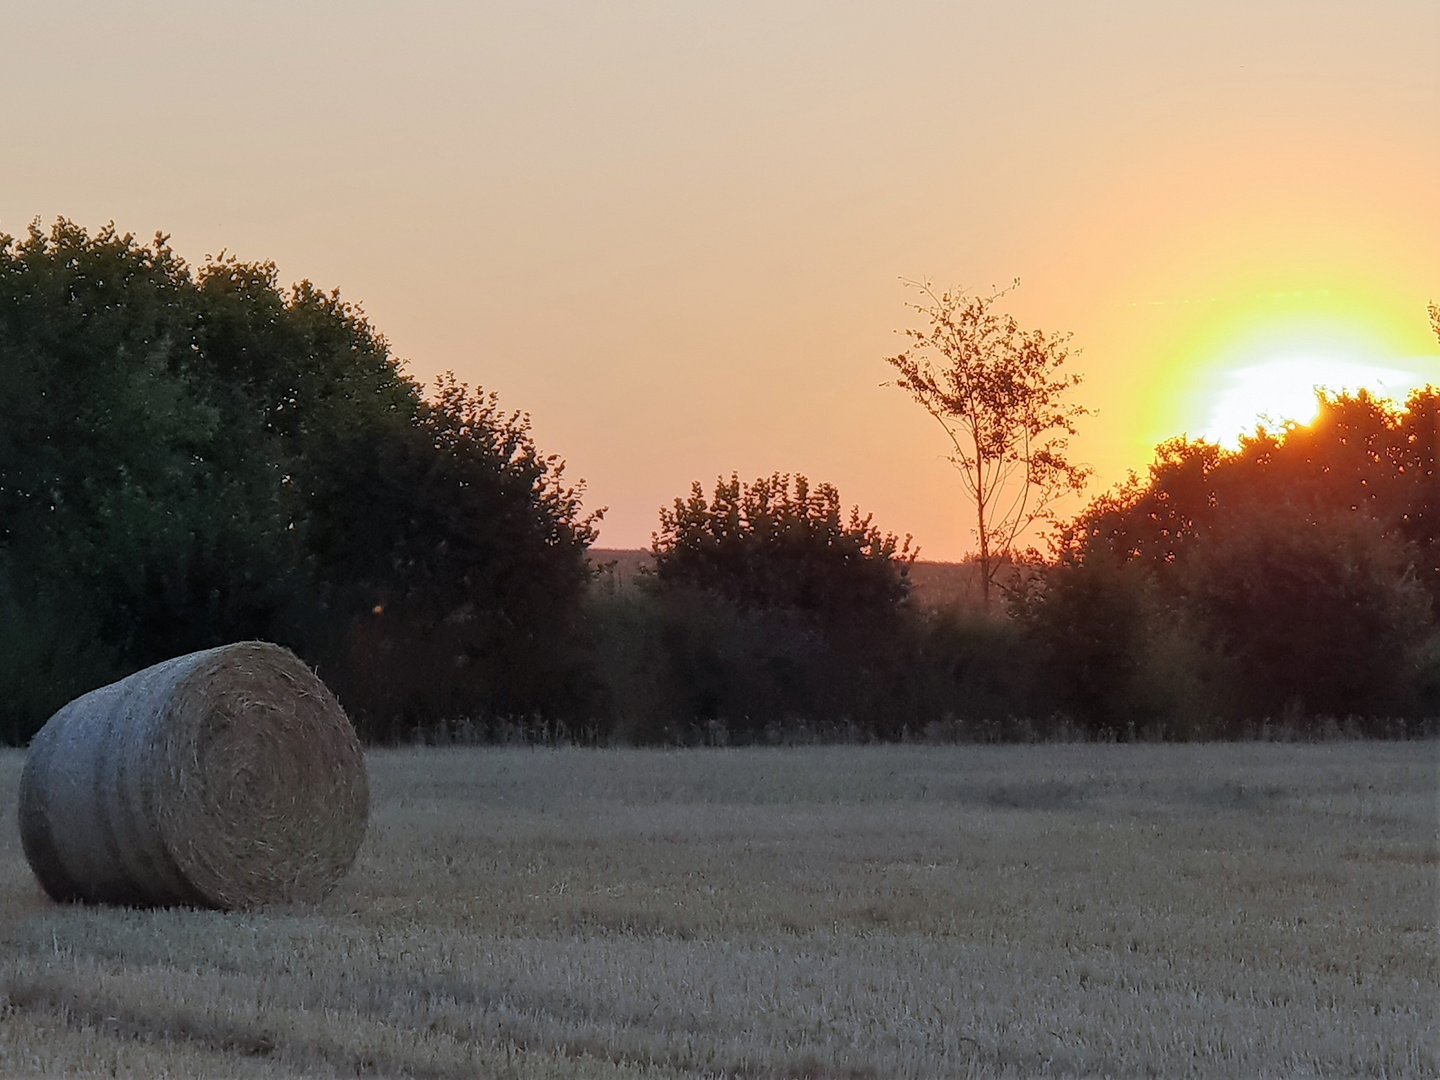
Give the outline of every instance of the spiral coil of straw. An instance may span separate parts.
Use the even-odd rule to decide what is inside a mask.
[[[139,906],[189,905],[229,910],[316,900],[328,892],[352,864],[366,830],[369,796],[363,752],[339,703],[314,673],[288,650],[263,642],[244,642],[176,657],[79,697],[59,710],[34,738],[21,780],[19,822],[25,856],[45,890],[55,899]]]

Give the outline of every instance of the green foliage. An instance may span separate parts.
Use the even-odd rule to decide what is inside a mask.
[[[898,739],[941,731],[947,737],[986,741],[1016,727],[1015,718],[1050,715],[1051,709],[1033,652],[1016,622],[902,607],[860,647],[824,636],[812,620],[793,610],[741,606],[713,592],[684,587],[648,588],[591,597],[588,623],[596,645],[604,714],[611,738],[625,742],[673,744],[707,742],[769,743],[817,739]]]
[[[883,618],[903,605],[909,593],[908,571],[915,557],[908,535],[902,543],[894,534],[883,534],[855,506],[846,518],[837,488],[825,483],[812,490],[805,476],[791,477],[778,473],[745,485],[735,477],[717,480],[713,499],[708,502],[698,481],[693,483],[689,499],[675,499],[673,507],[660,509],[660,529],[652,544],[659,583],[710,591],[743,608],[786,610],[813,616],[832,629],[861,620]]]
[[[495,397],[476,394],[448,377],[410,423],[337,439],[313,476],[311,543],[326,609],[337,614],[340,637],[329,646],[338,660],[336,680],[340,694],[360,703],[360,726],[374,739],[403,737],[436,717],[548,714],[573,705],[587,694],[577,610],[590,578],[585,558],[599,515],[582,515],[579,489],[563,485],[563,462],[538,452],[525,415],[502,412]]]
[[[987,737],[1016,717],[1044,707],[1031,651],[1012,622],[918,609],[909,602],[909,570],[914,558],[909,542],[881,532],[857,508],[846,515],[835,488],[777,474],[748,485],[720,479],[712,499],[695,483],[689,497],[663,509],[654,547],[655,572],[629,591],[598,588],[589,605],[588,623],[602,686],[601,700],[614,738],[642,742],[773,742],[818,738],[900,739],[942,729],[955,737]]]
[[[249,525],[261,508],[245,476],[227,469],[212,451],[230,437],[208,395],[192,331],[199,312],[187,272],[160,237],[149,249],[108,229],[93,237],[62,221],[46,236],[33,226],[25,242],[0,239],[0,389],[8,403],[0,444],[0,519],[12,590],[27,606],[36,597],[70,596],[64,607],[81,607],[80,623],[93,626],[123,663],[181,651],[204,636],[242,636],[281,595],[269,575],[257,574],[248,585],[235,568],[268,563],[269,543]]]
[[[1419,649],[1431,631],[1430,600],[1414,573],[1413,549],[1375,518],[1351,511],[1322,516],[1283,504],[1230,517],[1211,532],[1182,570],[1180,585],[1188,607],[1198,615],[1204,636],[1232,670],[1227,711],[1262,716],[1402,715],[1412,706]]]
[[[1435,447],[1437,392],[1418,390],[1399,410],[1362,393],[1321,397],[1320,416],[1310,425],[1256,432],[1232,452],[1204,442],[1172,441],[1160,447],[1146,483],[1136,479],[1094,502],[1058,539],[1057,560],[1019,607],[1053,657],[1067,706],[1091,724],[1167,717],[1206,726],[1196,708],[1227,724],[1284,716],[1300,723],[1320,717],[1430,716],[1428,650],[1436,632],[1437,534]]]
[[[748,740],[795,722],[857,723],[857,712],[864,712],[867,689],[892,661],[896,631],[903,619],[909,592],[910,540],[883,533],[855,507],[846,516],[836,487],[825,483],[812,488],[806,478],[775,474],[748,484],[720,478],[709,501],[696,481],[689,497],[662,509],[653,547],[655,569],[651,603],[661,630],[655,640],[653,668],[661,673],[653,698],[687,721],[724,724],[733,735]]]
[[[1440,507],[1440,489],[1435,470],[1437,432],[1440,428],[1440,390],[1428,388],[1414,392],[1404,407],[1398,410],[1364,392],[1321,397],[1319,417],[1309,425],[1288,424],[1278,431],[1260,430],[1231,452],[1205,441],[1170,440],[1159,447],[1145,483],[1134,477],[1118,490],[1097,499],[1063,534],[1062,547],[1108,550],[1118,557],[1160,568],[1181,564],[1198,542],[1228,519],[1284,503],[1314,517],[1349,512],[1373,519],[1415,546],[1414,560],[1428,587],[1440,569]]]
[[[149,246],[108,227],[95,235],[61,220],[48,233],[33,225],[24,239],[0,237],[0,391],[7,404],[0,441],[0,738],[23,741],[56,706],[91,686],[167,656],[240,638],[263,637],[290,645],[325,672],[370,738],[388,738],[457,714],[573,707],[587,687],[574,654],[574,625],[588,575],[584,558],[596,518],[582,516],[579,489],[563,485],[563,463],[536,450],[524,417],[500,412],[495,399],[446,380],[429,401],[357,308],[304,282],[282,292],[273,265],[214,259],[193,274],[159,235]]]

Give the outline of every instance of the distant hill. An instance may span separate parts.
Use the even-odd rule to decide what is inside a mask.
[[[917,561],[912,568],[910,576],[916,601],[925,606],[934,608],[951,607],[979,609],[981,593],[978,566],[972,560],[963,562],[939,562]],[[653,566],[652,554],[647,550],[591,548],[589,554],[591,565],[603,569],[610,587],[624,590],[643,568]]]

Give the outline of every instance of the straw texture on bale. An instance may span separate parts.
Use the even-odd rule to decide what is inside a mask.
[[[44,889],[57,900],[148,906],[185,905],[233,910],[319,899],[351,866],[366,830],[368,785],[362,751],[347,717],[330,691],[308,667],[285,648],[262,642],[246,642],[180,656],[79,697],[59,710],[34,738],[21,780],[19,822],[25,855]]]

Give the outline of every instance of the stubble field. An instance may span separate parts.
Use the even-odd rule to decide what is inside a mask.
[[[51,905],[29,875],[12,821],[22,753],[0,753],[0,791],[9,816],[0,849],[0,1075],[549,1077],[1440,1076],[1437,744],[1335,743],[1322,745],[899,747],[687,751],[409,750],[370,753],[374,809],[356,871],[319,907],[256,914],[86,909]]]

